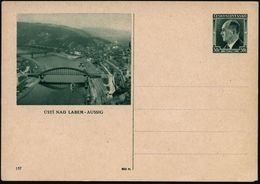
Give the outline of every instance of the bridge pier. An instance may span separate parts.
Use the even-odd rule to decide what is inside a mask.
[[[40,81],[40,83],[42,83],[44,78],[44,75],[39,75]]]

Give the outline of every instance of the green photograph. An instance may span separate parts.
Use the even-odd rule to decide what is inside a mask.
[[[17,14],[17,105],[131,105],[131,66],[132,14],[107,13],[88,13],[84,14]]]

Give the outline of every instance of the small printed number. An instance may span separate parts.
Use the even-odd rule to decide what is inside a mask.
[[[22,167],[21,166],[17,166],[16,169],[17,170],[22,170]]]
[[[120,169],[126,171],[127,170],[131,170],[131,168],[127,168],[124,167]]]

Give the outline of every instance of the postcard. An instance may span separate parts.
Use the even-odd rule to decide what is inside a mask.
[[[2,15],[2,81],[1,172],[2,180],[11,181],[253,181],[257,180],[258,95],[258,2],[132,2],[120,1],[116,2],[74,1],[58,2],[52,1],[30,2],[20,2],[3,2]]]

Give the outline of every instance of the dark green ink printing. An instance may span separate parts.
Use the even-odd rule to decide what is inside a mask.
[[[131,45],[132,14],[19,14],[17,18],[17,105],[127,105],[131,104]]]
[[[213,14],[213,52],[216,53],[246,53],[247,51],[247,18],[248,18],[247,14]]]

